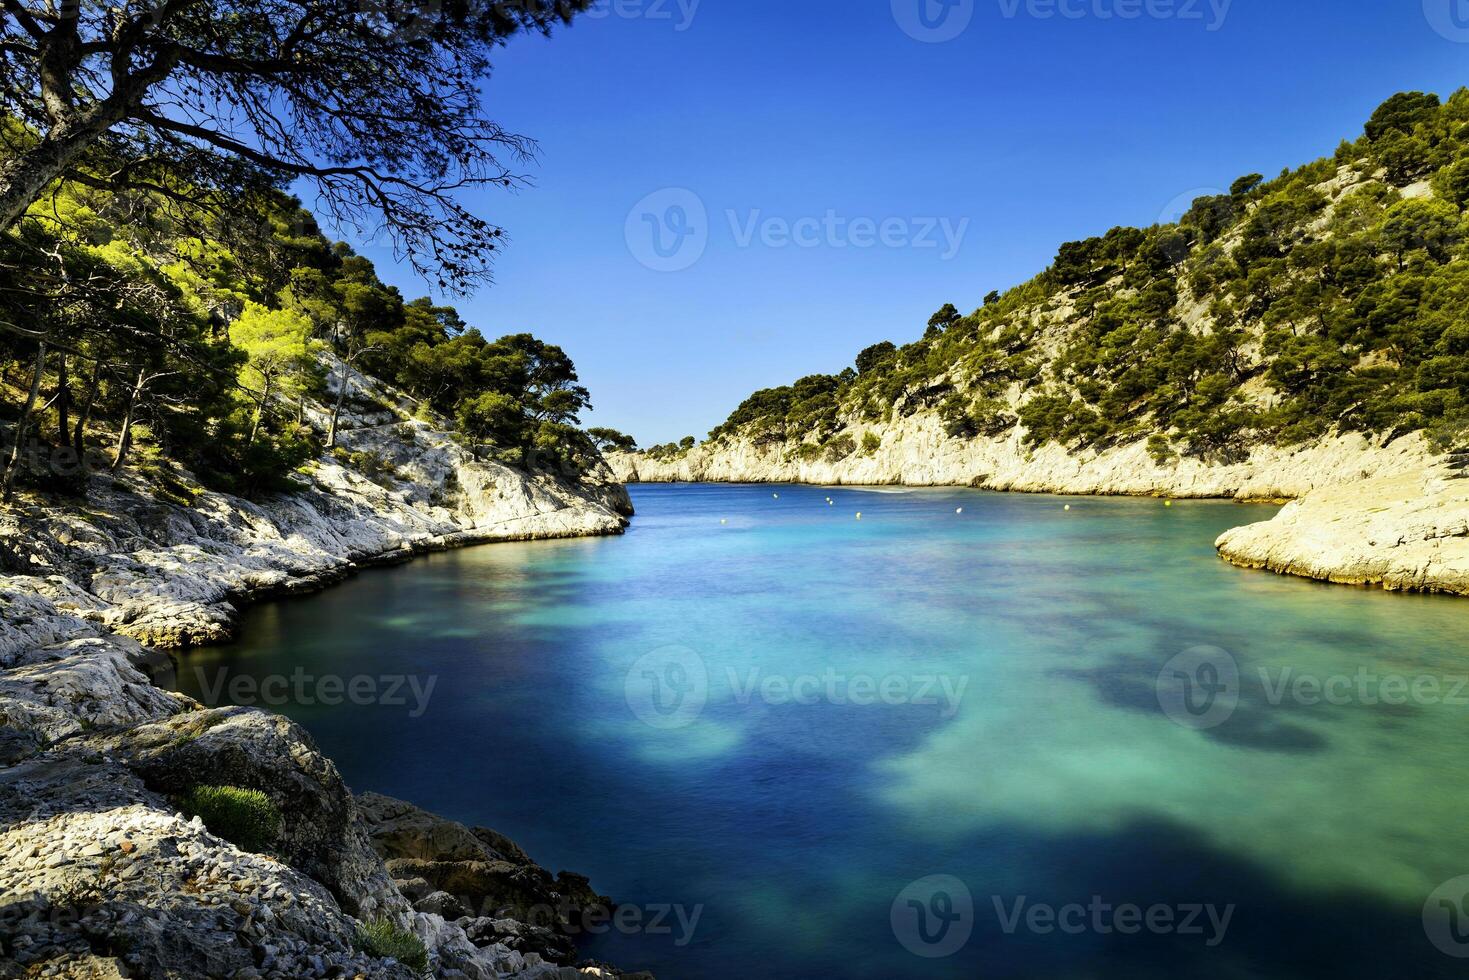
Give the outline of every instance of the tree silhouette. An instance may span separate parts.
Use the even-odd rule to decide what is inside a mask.
[[[54,183],[71,181],[112,190],[138,190],[197,205],[202,187],[237,192],[262,182],[304,180],[315,185],[321,207],[337,223],[368,235],[383,233],[416,268],[447,289],[461,289],[486,276],[503,231],[458,204],[458,192],[481,185],[513,186],[535,145],[486,119],[480,88],[495,48],[520,31],[545,32],[589,6],[591,0],[423,0],[421,7],[389,0],[124,0],[109,4],[45,0],[0,0],[0,111],[11,117],[0,130],[0,230],[10,229]]]

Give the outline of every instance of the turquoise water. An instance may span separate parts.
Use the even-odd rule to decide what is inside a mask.
[[[575,869],[649,920],[674,905],[691,924],[591,936],[587,953],[672,978],[921,977],[1357,977],[1462,975],[1467,962],[1444,954],[1425,928],[1424,903],[1440,884],[1469,872],[1469,770],[1464,761],[1467,602],[1320,585],[1226,566],[1210,547],[1219,531],[1273,512],[1229,503],[1013,496],[959,490],[876,493],[803,487],[635,486],[638,517],[626,538],[482,547],[366,574],[322,595],[252,609],[240,644],[187,655],[180,683],[197,695],[224,676],[412,674],[427,703],[278,705],[310,729],[356,790],[378,790],[511,835],[545,866]],[[1203,715],[1179,698],[1175,655],[1194,648],[1239,678]],[[1138,931],[1104,913],[1069,916],[1067,931],[1012,912],[1096,903],[1172,910]],[[1199,910],[1194,931],[1181,928],[1192,907],[1230,915],[1222,932]],[[1313,700],[1311,680],[1335,683],[1333,698]]]

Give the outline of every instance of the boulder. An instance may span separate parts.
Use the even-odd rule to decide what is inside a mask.
[[[470,916],[470,910],[458,897],[442,891],[435,891],[414,903],[414,908],[417,912],[435,914],[451,921]]]
[[[375,850],[385,859],[416,859],[432,861],[502,861],[529,866],[534,863],[527,854],[505,836],[486,828],[469,828],[460,823],[437,816],[407,802],[372,792],[357,795],[360,818]]]
[[[268,795],[283,815],[282,831],[274,850],[285,863],[326,886],[349,914],[360,916],[407,916],[410,907],[392,884],[357,820],[356,805],[334,764],[321,753],[305,729],[281,716],[250,708],[198,709],[158,722],[139,726],[120,736],[98,736],[89,743],[119,759],[153,791],[174,797],[201,783],[258,790]]]

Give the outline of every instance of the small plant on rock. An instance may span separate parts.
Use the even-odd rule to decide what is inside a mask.
[[[424,943],[413,933],[397,926],[387,919],[379,919],[366,923],[358,923],[354,945],[358,951],[377,958],[392,958],[419,973],[426,972],[428,967],[428,952]]]
[[[1168,436],[1160,434],[1153,434],[1147,442],[1147,451],[1157,465],[1162,466],[1170,465],[1176,461],[1177,456],[1172,447],[1171,441]]]
[[[177,800],[180,809],[187,815],[200,817],[209,831],[246,851],[264,853],[273,846],[280,832],[282,820],[279,810],[266,794],[259,791],[230,786],[201,785],[192,788]]]

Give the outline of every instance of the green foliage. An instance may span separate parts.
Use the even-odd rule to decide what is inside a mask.
[[[1442,264],[1449,260],[1451,248],[1462,238],[1462,222],[1458,207],[1446,201],[1419,199],[1403,200],[1389,208],[1378,238],[1384,247],[1397,257],[1401,270],[1408,254],[1416,249],[1424,249],[1433,263]]]
[[[418,973],[426,973],[429,963],[428,952],[424,943],[413,932],[400,928],[385,918],[357,925],[354,945],[357,950],[370,956],[384,959],[392,958]]]
[[[947,303],[929,319],[925,339],[933,339],[960,321],[961,316],[956,307],[951,303]]]
[[[1171,442],[1167,435],[1155,434],[1149,437],[1147,444],[1147,451],[1156,464],[1162,466],[1167,465],[1176,459],[1176,455],[1172,448]]]
[[[1441,105],[1438,95],[1415,92],[1395,94],[1375,110],[1365,127],[1367,138],[1375,143],[1391,133],[1412,134],[1417,124],[1433,117]]]
[[[939,414],[945,425],[946,434],[951,438],[970,439],[982,436],[993,437],[1013,428],[1018,421],[1018,417],[1009,411],[1005,402],[999,398],[981,397],[975,401],[955,391],[940,407]]]
[[[587,434],[600,452],[631,452],[636,450],[637,446],[636,440],[632,437],[614,429],[603,427],[594,427],[587,430]]]
[[[1259,187],[1264,180],[1264,174],[1254,173],[1240,177],[1230,186],[1230,196],[1235,197],[1245,196]]]
[[[1145,243],[1146,235],[1136,228],[1114,228],[1102,237],[1062,244],[1051,270],[1054,279],[1061,287],[1104,282],[1113,276],[1123,272]]]
[[[184,815],[200,817],[209,831],[247,851],[264,853],[270,850],[279,836],[282,822],[281,814],[270,798],[260,791],[230,786],[200,785],[192,788],[177,799],[177,804]]]
[[[823,455],[828,462],[835,463],[847,458],[857,451],[857,446],[853,437],[848,434],[842,434],[828,442],[824,448]]]
[[[513,464],[554,463],[562,473],[595,459],[596,449],[575,426],[589,399],[566,352],[524,333],[489,342],[451,309],[425,299],[408,302],[378,278],[369,261],[326,239],[297,201],[275,192],[234,201],[223,215],[138,192],[112,194],[70,185],[37,204],[14,231],[0,237],[0,321],[35,325],[52,343],[43,396],[51,414],[32,429],[48,442],[26,457],[45,461],[66,452],[94,467],[110,464],[119,429],[128,429],[124,462],[152,480],[161,499],[184,502],[165,463],[176,461],[207,486],[247,495],[298,489],[294,475],[321,452],[326,433],[313,430],[303,409],[306,398],[326,399],[326,353],[352,360],[355,368],[395,382],[421,401],[428,418],[437,413],[455,420],[466,438]],[[4,331],[0,336],[0,368],[15,378],[34,361],[35,343]],[[61,489],[63,484],[38,471],[21,480],[24,486]]]
[[[888,365],[895,359],[897,351],[896,345],[888,341],[884,341],[866,348],[858,354],[856,361],[856,369],[859,375],[869,374],[879,370]]]
[[[405,307],[402,319],[367,333],[366,341],[374,350],[363,363],[457,422],[460,432],[476,444],[489,447],[509,461],[545,460],[548,454],[571,466],[587,462],[596,452],[591,440],[573,431],[581,411],[590,407],[590,397],[565,351],[525,333],[488,341],[476,329],[466,329],[454,311],[421,300]]]
[[[239,382],[256,396],[262,413],[273,395],[290,398],[303,396],[309,388],[316,368],[316,346],[311,339],[313,324],[304,315],[285,309],[272,310],[253,302],[247,302],[241,315],[230,327],[230,341],[246,355],[245,369],[240,373]]]
[[[709,441],[719,441],[722,437],[743,430],[759,441],[782,442],[792,434],[804,435],[812,431],[823,437],[838,428],[839,394],[850,379],[831,375],[812,375],[798,380],[794,385],[757,392],[740,405],[724,424],[711,431]]]

